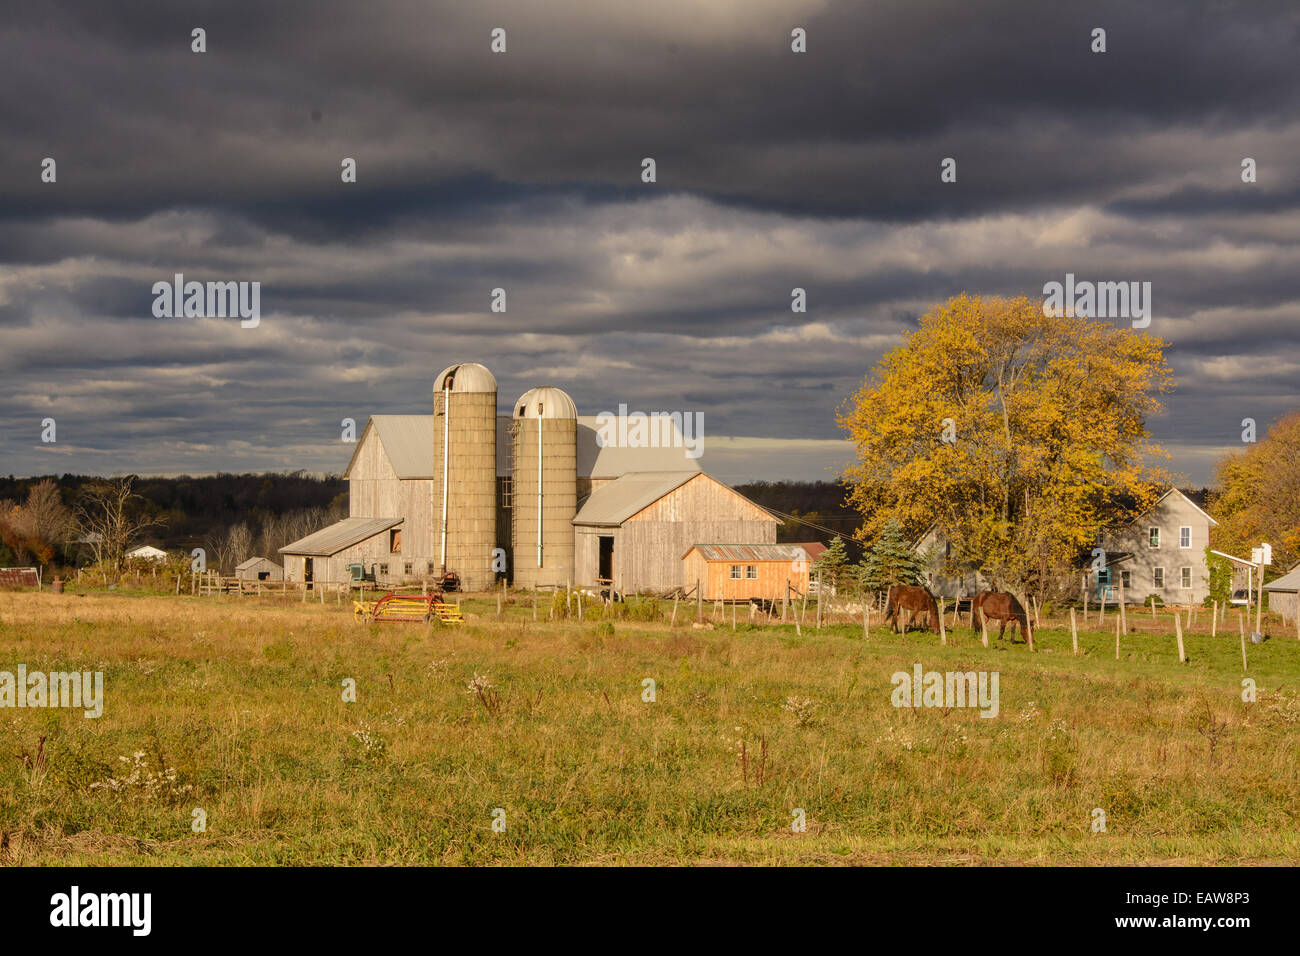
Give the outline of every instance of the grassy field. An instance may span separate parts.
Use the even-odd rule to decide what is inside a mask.
[[[526,597],[497,619],[494,600],[469,601],[467,627],[354,624],[346,608],[247,598],[196,598],[103,591],[83,594],[0,593],[0,670],[101,670],[105,676],[105,710],[98,720],[67,709],[0,709],[0,861],[12,864],[925,864],[1296,863],[1300,858],[1300,641],[1280,634],[1248,651],[1259,700],[1243,703],[1241,654],[1235,618],[1212,640],[1203,621],[1186,640],[1189,663],[1178,662],[1168,614],[1155,626],[1138,611],[1116,661],[1114,630],[1084,632],[1075,658],[1068,628],[1041,627],[1033,655],[1022,644],[985,647],[963,626],[945,648],[932,633],[893,636],[877,625],[864,641],[861,625],[786,626],[692,627],[693,607],[671,628],[665,621],[534,621]],[[1001,713],[988,720],[973,709],[895,709],[890,676],[919,662],[928,670],[998,671]],[[806,811],[806,833],[791,830],[796,807]],[[356,681],[356,702],[342,700],[345,680]],[[655,680],[655,702],[642,700],[645,678]],[[1105,812],[1106,832],[1092,832],[1096,808]],[[196,807],[205,813],[206,831],[192,830]],[[497,808],[504,812],[504,833],[492,830]]]

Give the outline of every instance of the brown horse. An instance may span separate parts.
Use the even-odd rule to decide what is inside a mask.
[[[891,629],[905,632],[908,622],[902,612],[912,612],[911,621],[915,621],[918,616],[924,615],[929,630],[938,630],[938,609],[934,598],[925,587],[902,585],[891,585],[888,591],[885,613]]]
[[[973,599],[971,609],[971,618],[972,628],[979,634],[981,630],[978,624],[978,614],[981,610],[986,620],[1001,622],[997,640],[1002,640],[1008,623],[1017,623],[1022,641],[1027,641],[1030,627],[1026,613],[1017,599],[1008,593],[992,590],[982,592]]]

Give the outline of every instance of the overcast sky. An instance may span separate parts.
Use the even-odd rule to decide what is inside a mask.
[[[497,375],[501,410],[533,384],[564,387],[585,415],[618,408],[704,414],[704,468],[723,479],[830,478],[847,455],[834,411],[927,308],[959,292],[1035,295],[1070,271],[1082,279],[1151,281],[1154,333],[1167,340],[1178,388],[1153,428],[1190,482],[1205,482],[1222,451],[1239,446],[1243,417],[1266,424],[1300,402],[1300,3],[1280,2],[841,2],[750,0],[384,2],[47,2],[4,11],[0,56],[0,474],[343,470],[352,448],[339,440],[341,418],[431,410],[432,376],[453,361],[481,361]],[[261,282],[261,325],[244,329],[237,318],[154,318],[152,285],[178,273],[188,280]],[[807,289],[808,312],[791,313],[790,290]],[[508,312],[489,311],[492,288],[506,288]],[[792,28],[807,29],[807,54],[790,51]],[[939,181],[943,158],[957,159],[957,183]],[[1242,158],[1258,161],[1258,183],[1242,183]],[[357,183],[340,182],[343,157],[357,160]],[[641,183],[642,158],[656,159],[657,183]],[[191,52],[192,28],[206,29],[207,53]],[[1107,53],[1091,53],[1093,28],[1105,27]],[[506,53],[489,50],[494,27],[506,29]],[[41,182],[43,158],[57,160],[57,182]],[[57,442],[40,442],[45,417],[57,420]]]

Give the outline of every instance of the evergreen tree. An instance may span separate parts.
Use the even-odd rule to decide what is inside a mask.
[[[860,579],[865,587],[874,590],[883,590],[894,584],[919,585],[923,583],[926,570],[925,562],[914,552],[905,538],[901,524],[895,519],[889,519],[879,537],[867,552],[858,568]]]
[[[827,548],[811,566],[812,576],[815,581],[819,572],[823,584],[831,587],[840,588],[849,578],[849,561],[846,547],[843,539],[836,535]]]

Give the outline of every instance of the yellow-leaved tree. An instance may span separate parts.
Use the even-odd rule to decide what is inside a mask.
[[[1262,440],[1239,453],[1228,455],[1219,462],[1216,475],[1218,492],[1211,505],[1220,524],[1214,534],[1217,549],[1248,557],[1251,549],[1266,541],[1273,546],[1274,554],[1273,572],[1285,572],[1300,562],[1300,409],[1276,421]]]
[[[1159,396],[1173,387],[1160,339],[1089,318],[1044,316],[1041,301],[962,295],[930,311],[897,349],[885,355],[854,396],[840,410],[839,421],[857,447],[858,461],[847,471],[848,501],[865,516],[859,536],[872,541],[889,518],[896,518],[914,538],[934,526],[952,543],[949,565],[977,568],[1023,600],[1025,591],[1057,585],[1108,524],[1133,517],[1152,504],[1169,477],[1151,461],[1165,455],[1150,439],[1146,419],[1162,408]]]

